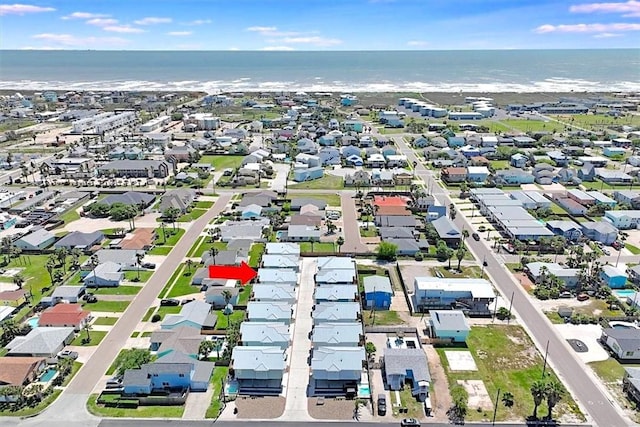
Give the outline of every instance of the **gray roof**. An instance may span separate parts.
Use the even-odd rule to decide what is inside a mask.
[[[100,231],[85,233],[79,231],[75,231],[66,235],[56,242],[54,246],[57,248],[62,247],[72,248],[79,247],[88,247],[93,245],[103,240],[105,235]]]
[[[384,240],[397,246],[398,251],[402,252],[411,251],[420,251],[421,247],[420,243],[412,239],[389,238]],[[428,247],[428,242],[427,245]]]
[[[270,301],[266,302],[258,301],[252,301],[247,304],[247,309],[246,309],[248,320],[254,320],[256,319],[274,321],[291,319],[292,315],[292,306],[290,303],[282,301]]]
[[[580,231],[580,225],[574,221],[568,220],[551,220],[546,223],[549,228],[553,228],[558,229],[564,232],[570,231],[572,230],[576,230]]]
[[[227,250],[240,250],[248,252],[250,248],[254,241],[251,239],[245,239],[239,238],[241,239],[234,239],[229,241],[227,245]]]
[[[368,276],[363,278],[363,282],[365,293],[381,292],[385,292],[391,294],[392,290],[391,283],[388,277],[384,276]]]
[[[378,229],[381,240],[385,240],[391,238],[410,239],[414,239],[414,229],[407,227],[381,227]]]
[[[134,265],[137,263],[136,254],[139,252],[135,250],[115,249],[102,249],[95,253],[100,263],[113,262],[118,264],[125,265]]]
[[[265,284],[259,283],[254,285],[252,290],[254,299],[258,301],[268,301],[291,300],[295,300],[296,297],[295,286],[291,284]]]
[[[9,355],[29,354],[40,355],[54,355],[58,350],[74,333],[74,329],[69,327],[36,327],[30,331],[26,336],[17,336],[6,346],[9,351]]]
[[[176,325],[184,321],[188,321],[201,326],[207,326],[214,327],[217,319],[215,314],[210,313],[211,305],[201,301],[193,301],[183,305],[179,314],[167,314],[162,323],[162,327]]]
[[[106,196],[105,198],[99,201],[99,203],[110,205],[117,203],[122,203],[126,205],[142,205],[146,206],[150,204],[155,200],[155,196],[151,194],[139,192],[130,191],[122,194],[114,194]]]
[[[244,342],[259,342],[264,345],[269,345],[275,343],[289,342],[291,337],[290,335],[289,326],[284,323],[278,322],[242,322],[240,328],[241,340]]]
[[[320,270],[316,275],[316,283],[321,284],[327,283],[328,284],[336,284],[341,283],[350,284],[355,280],[356,274],[354,270],[338,269],[332,269],[328,270]]]
[[[77,297],[83,293],[85,289],[83,286],[56,286],[51,296],[53,298],[67,299],[71,297]]]
[[[215,258],[212,258],[211,253],[208,251],[203,252],[202,259],[203,264],[207,265],[211,264],[220,265],[240,265],[242,261],[248,262],[248,256],[247,252],[239,250],[221,250],[216,254]]]
[[[375,223],[382,227],[416,227],[418,223],[417,219],[412,216],[383,216],[379,215],[375,217]]]
[[[429,369],[425,352],[421,349],[399,348],[384,348],[384,363],[386,375],[405,375],[410,369],[413,373],[413,378],[415,382],[424,381],[431,381]]]
[[[461,232],[451,219],[447,216],[441,216],[441,217],[431,222],[441,238],[456,239],[461,239]]]
[[[286,365],[284,351],[280,347],[244,346],[237,346],[233,348],[232,359],[232,366],[237,371],[252,371],[257,372],[280,371],[284,371]]]
[[[593,222],[584,222],[580,224],[583,230],[593,230],[603,234],[617,233],[618,229],[608,221],[595,221]]]
[[[38,246],[42,243],[56,236],[54,234],[47,230],[43,228],[39,228],[23,237],[18,240],[25,243],[31,246]]]
[[[431,320],[436,330],[442,330],[469,331],[470,328],[466,318],[463,312],[459,310],[433,310],[430,312],[431,316]]]
[[[158,353],[163,353],[172,350],[191,355],[198,355],[199,346],[204,337],[200,333],[198,329],[186,326],[170,330],[157,330],[151,333],[150,342],[160,344],[158,351]]]
[[[188,189],[180,188],[167,191],[162,197],[159,207],[159,211],[162,212],[169,208],[175,208],[179,209],[183,211],[193,202],[196,197],[196,192],[192,189]]]
[[[113,262],[107,262],[100,264],[94,269],[87,274],[84,279],[85,283],[89,278],[97,277],[96,278],[113,281],[118,281],[122,280],[123,274],[121,271],[121,265]]]
[[[317,262],[318,270],[351,270],[355,272],[356,267],[354,259],[346,257],[340,257],[331,256],[327,257],[318,257]]]
[[[325,346],[338,345],[348,343],[352,343],[355,345],[360,342],[360,338],[363,333],[361,324],[357,323],[331,323],[327,322],[314,326],[312,333],[312,343]]]
[[[271,255],[300,255],[300,248],[299,244],[293,243],[282,242],[282,243],[266,243],[265,253]]]
[[[357,293],[357,287],[354,283],[354,285],[332,285],[322,286],[316,287],[314,295],[314,299],[317,301],[345,301],[343,300],[351,301],[355,300]]]
[[[360,305],[356,302],[322,302],[317,304],[316,304],[312,314],[313,320],[342,321],[357,321],[360,310]]]
[[[262,256],[262,263],[263,267],[268,268],[290,268],[297,269],[299,265],[299,255],[286,255],[276,254],[274,255],[266,254]]]
[[[289,269],[277,269],[260,268],[258,271],[258,281],[262,283],[286,283],[297,284],[297,274],[295,270]]]
[[[223,241],[228,241],[240,238],[246,238],[256,240],[262,238],[262,231],[265,226],[263,224],[252,221],[248,221],[242,224],[220,225],[221,236]]]
[[[357,371],[362,370],[363,363],[365,359],[365,351],[363,347],[321,347],[313,351],[313,357],[311,363],[311,367],[312,371],[340,372],[343,371]]]
[[[118,170],[146,170],[150,168],[154,170],[158,169],[160,165],[164,164],[168,168],[167,162],[160,160],[114,160],[97,168],[102,171]]]
[[[287,231],[287,237],[315,237],[319,238],[321,235],[321,231],[313,227],[305,225],[289,225]]]
[[[291,210],[295,211],[300,209],[303,205],[311,204],[318,207],[318,209],[322,210],[326,208],[327,204],[328,203],[321,199],[309,198],[293,198],[291,201]]]
[[[603,329],[603,333],[607,336],[615,339],[619,346],[620,346],[621,352],[632,351],[636,351],[640,350],[640,330],[633,328],[607,328]]]

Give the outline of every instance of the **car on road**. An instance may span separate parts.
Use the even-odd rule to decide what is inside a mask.
[[[180,305],[180,301],[176,299],[162,299],[160,303],[161,306],[178,306]]]
[[[480,239],[480,237],[478,233],[473,233],[472,236],[473,239],[477,241],[481,240]]]
[[[386,413],[387,409],[386,396],[383,394],[378,394],[377,406],[377,410],[379,415],[384,416]]]
[[[420,423],[417,419],[411,418],[406,418],[401,421],[401,426],[404,427],[411,427],[415,426],[420,427],[421,424]]]
[[[62,350],[57,354],[58,358],[69,358],[74,360],[78,358],[78,356],[79,356],[77,352],[69,350]]]

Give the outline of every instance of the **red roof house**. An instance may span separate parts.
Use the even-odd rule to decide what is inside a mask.
[[[73,327],[77,330],[80,330],[89,320],[90,316],[90,312],[82,309],[81,305],[77,304],[69,304],[61,303],[45,310],[40,316],[38,322],[38,326],[43,327]]]
[[[398,196],[374,196],[374,205],[379,207],[386,206],[396,206],[405,207],[408,205],[409,199],[408,197]]]

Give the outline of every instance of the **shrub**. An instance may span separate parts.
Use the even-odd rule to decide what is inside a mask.
[[[152,316],[151,321],[153,323],[155,323],[161,320],[161,315],[156,313]]]
[[[414,257],[416,261],[423,261],[424,257],[422,253],[421,252],[417,252]]]

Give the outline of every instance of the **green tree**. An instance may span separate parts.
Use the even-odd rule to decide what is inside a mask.
[[[162,216],[162,217],[166,219],[170,222],[172,223],[173,229],[175,232],[176,227],[175,223],[181,212],[178,208],[174,208],[172,207],[163,211]]]
[[[369,341],[367,341],[365,345],[365,351],[368,357],[369,358],[374,357],[372,356],[376,353],[377,349],[374,343]]]
[[[51,284],[53,287],[54,280],[53,273],[56,267],[56,262],[52,255],[50,255],[46,262],[45,267],[48,272],[50,277]]]
[[[203,360],[209,357],[210,353],[214,350],[215,346],[215,344],[217,340],[209,340],[205,339],[199,343],[198,354],[202,356]]]
[[[123,349],[114,362],[117,367],[117,371],[118,375],[124,375],[124,372],[128,369],[139,369],[144,364],[152,362],[152,355],[148,349],[132,348],[134,349]]]
[[[397,254],[398,246],[392,243],[388,242],[382,241],[379,245],[376,250],[376,255],[377,259],[382,260],[393,261],[397,258]]]
[[[14,275],[12,280],[15,285],[20,289],[21,289],[25,282],[25,280],[24,276],[20,273]]]
[[[467,252],[467,250],[465,246],[461,244],[455,252],[456,257],[458,261],[458,268],[457,266],[458,271],[461,271],[461,263]]]
[[[341,252],[341,248],[343,244],[344,246],[345,241],[343,237],[341,236],[340,235],[336,241],[337,246],[338,244],[338,252]]]
[[[456,385],[451,389],[452,407],[447,411],[450,421],[455,424],[463,423],[468,411],[468,394],[464,388],[460,385]]]
[[[560,402],[564,395],[565,391],[562,385],[558,381],[554,379],[550,379],[546,384],[545,389],[546,401],[547,399],[548,412],[547,419],[551,420],[553,408]]]
[[[509,392],[506,392],[502,394],[502,399],[501,399],[505,407],[510,408],[514,405],[514,396],[513,394]]]
[[[191,270],[194,264],[194,261],[191,259],[187,259],[185,263],[186,267],[187,267],[188,275],[191,275]]]
[[[537,413],[538,408],[544,400],[546,396],[546,386],[545,382],[541,380],[537,380],[531,385],[530,390],[534,403],[533,416],[532,416],[534,420],[538,420]]]
[[[103,218],[109,216],[110,212],[110,206],[107,204],[97,202],[92,204],[91,204],[88,209],[90,214],[95,217]]]

